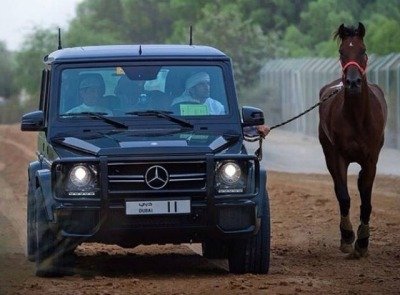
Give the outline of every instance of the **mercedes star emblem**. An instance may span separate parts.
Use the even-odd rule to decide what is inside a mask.
[[[154,165],[147,169],[146,173],[145,174],[145,179],[146,183],[150,188],[155,189],[161,189],[167,185],[169,179],[169,175],[167,171],[164,167],[156,165]]]

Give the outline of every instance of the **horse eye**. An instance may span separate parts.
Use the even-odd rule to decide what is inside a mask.
[[[339,50],[339,54],[342,55],[343,55],[343,51],[341,50]]]

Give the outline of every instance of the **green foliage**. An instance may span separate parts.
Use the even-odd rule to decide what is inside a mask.
[[[43,58],[51,52],[56,50],[58,45],[57,30],[51,31],[49,29],[35,28],[25,41],[20,51],[16,55],[16,72],[15,76],[17,85],[19,89],[24,89],[32,96],[38,96],[39,92],[41,73],[43,67]]]
[[[251,84],[258,80],[258,73],[265,57],[274,54],[270,39],[262,31],[260,26],[252,24],[250,20],[243,19],[242,15],[237,6],[233,4],[221,6],[213,3],[205,5],[202,11],[204,16],[196,25],[195,30],[196,42],[203,44],[208,44],[224,50],[233,60],[238,87]],[[218,13],[212,13],[218,10]],[[213,30],[213,34],[209,33]]]
[[[310,36],[304,35],[296,26],[292,25],[287,28],[283,38],[284,50],[284,55],[287,56],[296,57],[307,56],[309,51],[308,47],[307,47],[311,40]]]
[[[111,6],[109,1],[101,0],[93,0],[91,1],[85,1],[80,4],[77,9],[77,17],[71,21],[70,27],[66,35],[65,42],[69,47],[90,45],[111,44],[120,43],[122,31],[123,28],[119,20],[122,13],[122,6],[121,1],[113,1]]]
[[[374,14],[369,22],[369,32],[366,38],[367,47],[369,52],[375,53],[379,55],[383,55],[388,54],[394,52],[400,52],[400,42],[393,42],[393,40],[400,40],[400,36],[399,23],[395,20],[384,16],[380,14]]]
[[[37,109],[37,102],[33,100],[32,99],[21,105],[17,99],[10,99],[4,104],[0,105],[0,124],[7,124],[20,122],[21,118],[23,114],[31,111]]]
[[[310,2],[309,6],[301,13],[299,27],[290,26],[286,29],[284,43],[287,49],[287,55],[292,57],[305,56],[332,56],[336,54],[335,50],[333,50],[333,47],[326,43],[332,35],[333,31],[338,28],[341,23],[352,24],[353,22],[353,17],[350,11],[345,10],[341,7],[337,6],[337,1],[333,0],[318,0]]]
[[[6,48],[5,44],[2,42],[0,42],[0,78],[1,76],[0,83],[0,97],[10,98],[15,92],[16,90],[14,84],[13,86],[14,77],[12,59],[12,55]]]
[[[104,0],[92,0],[83,2],[78,6],[76,18],[71,23],[67,36],[68,46],[77,46],[107,44],[154,43],[163,43],[167,37],[172,34],[172,19],[168,3],[170,1],[144,0],[116,0],[112,1]]]
[[[362,19],[368,20],[372,20],[374,14],[380,14],[388,18],[393,19],[397,22],[400,22],[400,0],[389,0],[381,1],[367,0],[369,1],[364,1],[361,3],[368,2],[366,3],[365,4],[364,9],[361,10],[362,14]]]

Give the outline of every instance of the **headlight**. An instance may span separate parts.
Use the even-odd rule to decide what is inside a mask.
[[[228,163],[222,165],[220,169],[220,173],[221,179],[224,183],[229,184],[233,184],[237,182],[240,178],[241,174],[241,168],[236,163],[232,162],[228,162]]]
[[[84,196],[82,195],[89,196],[87,195],[93,196],[96,194],[97,186],[97,168],[93,165],[77,164],[70,169],[68,176],[68,182],[66,188],[67,194],[70,196]]]
[[[87,167],[82,165],[78,165],[74,167],[73,167],[71,171],[70,170],[69,178],[72,184],[79,188],[87,186],[91,181],[92,179],[91,173]]]
[[[98,163],[93,162],[83,163],[73,163],[68,162],[64,163],[58,163],[52,167],[52,182],[55,192],[55,197],[58,198],[70,198],[68,197],[84,198],[90,197],[91,198],[100,196],[100,192],[98,175],[99,167]]]
[[[234,161],[226,161],[217,163],[216,170],[216,176],[215,183],[217,192],[222,194],[239,193],[243,193],[245,186],[246,171],[242,171],[242,167],[238,163]]]

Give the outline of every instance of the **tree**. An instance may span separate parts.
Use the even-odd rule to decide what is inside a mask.
[[[0,96],[2,97],[9,98],[15,93],[14,80],[13,66],[12,61],[12,54],[7,50],[6,45],[2,42],[0,42],[0,78],[1,76],[0,83]]]
[[[369,0],[367,1],[360,1],[360,4],[362,4],[362,9],[359,10],[362,12],[362,19],[367,20],[372,20],[375,14],[379,14],[394,20],[398,23],[400,22],[400,0],[387,0],[383,1],[373,0]],[[341,1],[347,1],[343,0]]]
[[[123,24],[120,20],[123,13],[122,2],[119,0],[112,1],[98,0],[87,1],[87,0],[79,4],[77,10],[77,16],[72,20],[68,31],[66,35],[66,43],[69,47],[78,46],[83,46],[105,44],[111,44],[120,43],[123,39],[124,28]]]
[[[350,24],[354,22],[352,14],[349,10],[342,9],[347,6],[338,6],[335,0],[317,0],[316,2],[311,2],[307,10],[301,13],[301,26],[303,30],[310,38],[309,48],[312,55],[323,56],[327,55],[317,51],[318,45],[320,42],[324,42],[330,39],[332,36],[333,31],[337,29],[341,23]],[[334,50],[327,56],[337,54]]]
[[[400,43],[392,40],[400,40],[399,23],[393,19],[388,18],[380,14],[374,14],[368,22],[366,37],[366,41],[368,52],[375,53],[379,55],[383,55],[388,54],[394,52],[400,52]]]
[[[310,50],[308,46],[311,41],[310,36],[303,34],[296,26],[292,25],[287,28],[283,38],[284,49],[283,53],[284,56],[297,57],[305,56],[310,55]]]
[[[171,35],[173,19],[169,5],[169,1],[145,0],[116,0],[112,1],[102,0],[86,0],[78,6],[76,19],[72,20],[67,36],[68,46],[77,46],[107,44],[152,43],[163,43],[167,37]]]
[[[252,24],[250,20],[244,19],[237,5],[231,4],[221,6],[216,3],[209,3],[202,8],[203,17],[197,23],[195,27],[195,37],[198,43],[214,46],[224,51],[233,59],[237,84],[239,87],[251,85],[258,81],[258,73],[263,63],[263,60],[268,56],[274,56],[275,52],[273,37],[268,37],[263,34],[260,26]]]
[[[33,96],[37,96],[39,94],[41,74],[41,70],[43,69],[43,57],[49,53],[56,50],[58,45],[57,32],[56,30],[52,31],[48,29],[39,28],[35,28],[23,43],[22,48],[16,55],[16,82],[19,89],[25,89],[27,93]]]

